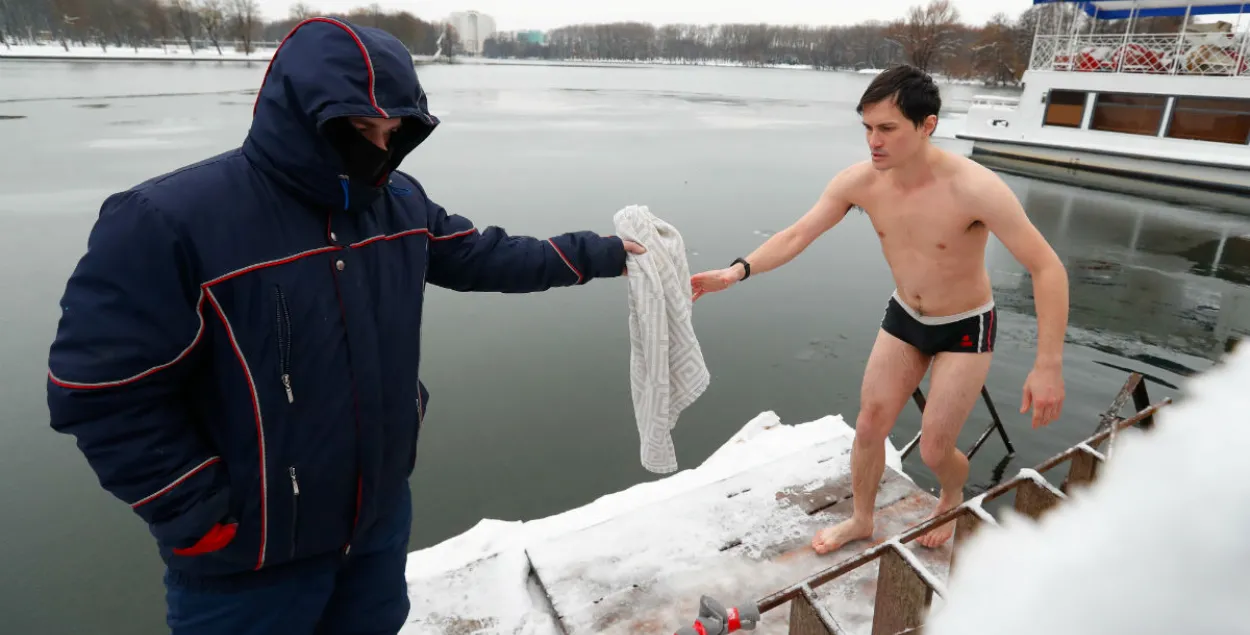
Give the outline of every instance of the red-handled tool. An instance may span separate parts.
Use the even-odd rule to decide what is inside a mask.
[[[699,615],[692,626],[682,627],[674,635],[725,635],[742,630],[754,630],[760,619],[760,613],[757,606],[752,603],[727,608],[715,600],[707,596],[701,598]]]

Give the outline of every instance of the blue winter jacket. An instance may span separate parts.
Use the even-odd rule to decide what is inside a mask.
[[[280,46],[261,85],[250,130],[241,147],[150,180],[107,198],[62,298],[62,315],[50,353],[47,395],[53,429],[72,435],[105,489],[128,504],[147,524],[172,572],[201,577],[263,569],[320,556],[349,557],[351,545],[396,503],[413,469],[418,432],[430,398],[418,377],[425,283],[460,291],[533,292],[621,275],[626,260],[621,240],[584,231],[543,239],[510,236],[498,227],[481,230],[429,200],[416,179],[395,170],[378,186],[347,180],[339,155],[319,132],[328,119],[349,116],[402,118],[391,169],[428,136],[440,121],[430,113],[408,50],[383,31],[316,17],[295,27]],[[178,554],[224,526],[236,531],[225,547],[196,555]]]

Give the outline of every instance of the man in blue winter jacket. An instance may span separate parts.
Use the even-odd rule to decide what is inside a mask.
[[[404,571],[411,516],[409,480],[429,396],[419,378],[423,291],[427,282],[458,291],[535,292],[623,274],[626,252],[642,253],[640,245],[583,231],[542,239],[509,236],[500,228],[478,229],[429,200],[419,182],[395,168],[437,127],[405,46],[383,31],[315,17],[296,26],[279,47],[261,85],[250,130],[241,147],[113,194],[104,202],[85,254],[69,280],[49,361],[48,399],[53,429],[73,435],[104,488],[125,502],[147,523],[166,565],[167,620],[174,633],[397,633],[409,611]]]

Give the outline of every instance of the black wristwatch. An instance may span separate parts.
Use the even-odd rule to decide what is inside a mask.
[[[741,263],[743,265],[745,273],[739,280],[745,280],[750,277],[751,273],[751,266],[744,258],[738,257],[731,263],[731,267],[735,264]]]

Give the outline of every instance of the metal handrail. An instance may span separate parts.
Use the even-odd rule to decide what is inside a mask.
[[[826,633],[839,635],[845,632],[816,600],[814,589],[875,560],[882,559],[872,633],[899,633],[919,628],[932,595],[945,596],[944,586],[905,545],[934,529],[952,521],[956,522],[955,551],[982,523],[993,526],[998,524],[984,508],[984,504],[1016,490],[1015,508],[1034,518],[1066,498],[1070,486],[1093,481],[1097,466],[1111,457],[1118,432],[1135,425],[1151,426],[1156,412],[1173,401],[1169,397],[1151,405],[1140,373],[1132,373],[1106,412],[1101,416],[1094,434],[1031,469],[1023,469],[1014,477],[949,510],[916,525],[880,543],[758,601],[756,605],[761,615],[788,603],[792,604],[790,633]],[[1054,487],[1042,474],[1065,462],[1071,462],[1067,478],[1061,488]],[[1128,418],[1119,418],[1118,413],[1131,397],[1140,410]],[[1095,448],[1104,441],[1108,443],[1105,453]],[[992,425],[981,437],[987,436],[999,422]]]

